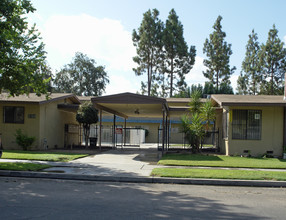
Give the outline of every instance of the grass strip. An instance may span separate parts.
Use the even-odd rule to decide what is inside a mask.
[[[229,156],[217,155],[212,155],[190,154],[165,154],[162,158],[157,164],[176,166],[194,166],[217,167],[226,167],[249,168],[263,168],[282,169],[286,169],[286,160],[274,158],[262,158],[240,157]]]
[[[2,159],[10,159],[29,160],[33,160],[48,161],[61,162],[65,162],[84,157],[88,156],[88,154],[65,153],[59,152],[50,152],[42,151],[44,152],[28,151],[18,151],[6,150],[4,151],[3,152]]]
[[[51,167],[51,166],[43,164],[39,164],[25,163],[15,163],[5,162],[1,162],[0,165],[0,170],[5,170],[22,171],[38,171],[47,168]]]
[[[181,168],[155,168],[154,170],[153,168],[151,175],[154,176],[166,177],[185,178],[196,178],[219,179],[229,179],[252,180],[269,180],[286,181],[286,172],[274,171],[260,171],[238,170],[232,170],[210,169],[197,169],[185,168],[187,169]]]

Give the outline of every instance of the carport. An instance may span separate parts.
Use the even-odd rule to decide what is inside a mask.
[[[158,118],[162,118],[162,151],[164,151],[168,142],[168,133],[169,109],[167,104],[166,99],[142,95],[131,93],[123,93],[119,94],[98,97],[90,98],[95,108],[99,109],[99,134],[98,138],[99,148],[102,144],[102,117],[103,111],[113,115],[113,134],[115,139],[115,134],[116,116],[124,118],[124,129],[126,129],[126,120],[130,117]],[[123,138],[126,139],[126,137]]]

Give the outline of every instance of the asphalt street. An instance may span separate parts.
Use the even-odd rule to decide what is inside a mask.
[[[171,184],[146,184],[132,183],[98,182],[67,180],[60,180],[40,179],[34,178],[30,179],[11,177],[0,177],[0,219],[285,219],[286,213],[286,188],[278,188],[233,187],[213,186],[181,185]]]

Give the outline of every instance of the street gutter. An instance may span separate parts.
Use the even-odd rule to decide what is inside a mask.
[[[177,178],[155,177],[139,177],[107,176],[88,175],[80,174],[75,174],[53,173],[41,172],[19,171],[12,171],[0,170],[0,176],[5,177],[10,177],[33,178],[53,179],[72,180],[90,181],[113,182],[138,183],[142,183],[173,184],[177,184],[200,185],[228,186],[234,186],[257,187],[277,187],[282,188],[280,187],[286,188],[286,181],[247,180],[218,179],[206,179],[184,178]]]

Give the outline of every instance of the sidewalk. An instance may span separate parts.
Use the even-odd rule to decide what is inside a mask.
[[[166,167],[177,168],[177,166],[169,166],[155,165],[159,159],[159,153],[154,146],[144,145],[143,147],[137,148],[130,148],[111,150],[69,162],[54,162],[42,161],[14,160],[0,159],[0,162],[22,162],[43,164],[47,164],[53,166],[40,172],[2,171],[0,169],[0,176],[27,177],[77,180],[100,181],[128,182],[149,183],[160,183],[183,184],[215,185],[232,186],[252,186],[275,187],[286,187],[286,181],[268,181],[228,180],[206,179],[174,178],[151,177],[150,174],[154,168]],[[178,168],[191,168],[196,169],[200,168],[207,169],[239,169],[237,168],[200,167],[182,167],[178,166]],[[286,173],[286,170],[273,169],[270,171],[285,171]],[[246,169],[249,170],[270,170],[268,169]]]

